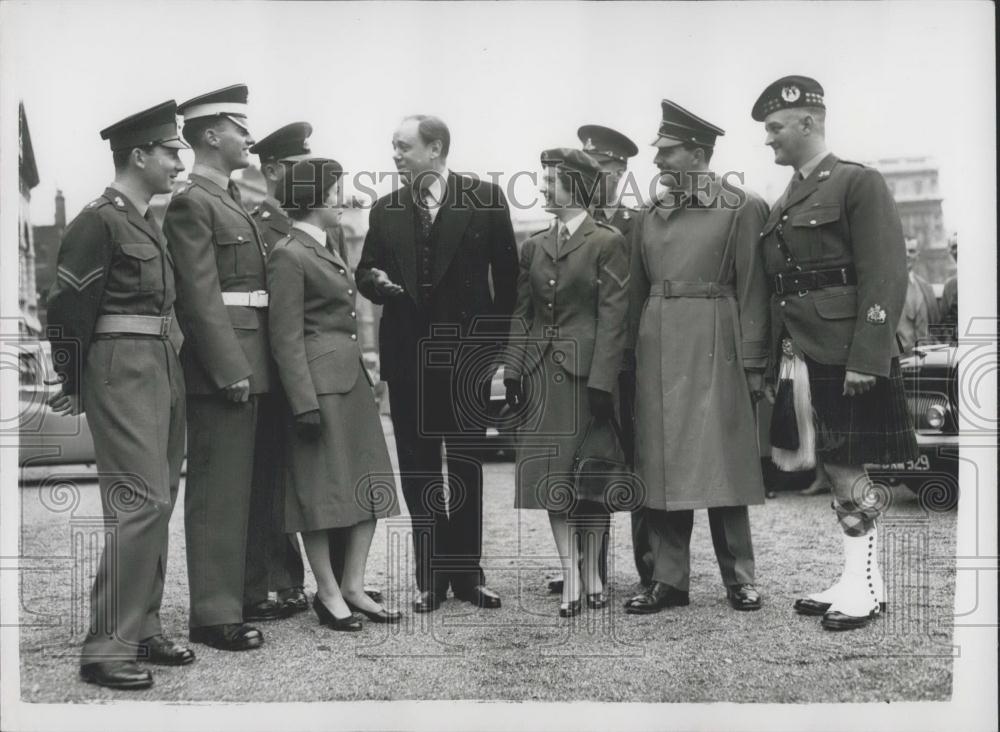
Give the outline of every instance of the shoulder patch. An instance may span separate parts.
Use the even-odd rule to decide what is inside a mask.
[[[294,240],[294,237],[289,234],[283,237],[276,242],[273,246],[274,249],[283,248],[287,246],[290,242]]]

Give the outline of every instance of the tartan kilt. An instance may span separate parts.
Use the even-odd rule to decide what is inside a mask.
[[[898,358],[892,358],[889,377],[877,377],[875,384],[867,393],[850,397],[844,396],[843,391],[846,369],[844,365],[821,364],[804,355],[809,371],[810,391],[816,429],[816,455],[822,462],[842,465],[887,464],[915,460],[919,457],[912,417],[908,408]]]

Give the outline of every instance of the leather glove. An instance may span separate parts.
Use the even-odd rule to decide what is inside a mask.
[[[296,416],[295,421],[295,430],[298,437],[305,441],[313,441],[317,439],[322,432],[320,413],[318,410],[312,410]]]
[[[517,407],[523,404],[525,400],[524,392],[520,379],[509,378],[504,380],[506,394],[505,396],[507,405],[513,408]]]
[[[594,418],[600,420],[609,420],[614,417],[614,408],[613,397],[611,393],[601,390],[588,387],[587,391],[589,404],[591,413]]]

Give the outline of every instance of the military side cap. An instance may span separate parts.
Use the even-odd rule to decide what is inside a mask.
[[[825,108],[823,88],[817,80],[803,76],[786,76],[770,84],[758,98],[752,109],[752,117],[755,121],[762,122],[772,113],[781,109],[803,107],[810,107]]]
[[[586,125],[579,128],[577,134],[583,146],[583,151],[599,160],[603,157],[624,162],[629,158],[638,154],[638,148],[633,141],[623,134],[613,129],[598,125]]]
[[[540,158],[542,167],[553,166],[559,171],[565,173],[575,173],[583,177],[584,181],[591,182],[601,174],[601,167],[597,160],[587,153],[573,148],[552,148],[542,152]]]
[[[178,105],[178,113],[183,117],[185,122],[200,118],[220,116],[226,117],[242,128],[247,130],[247,110],[248,88],[244,83],[230,86],[195,97]]]
[[[343,174],[343,168],[336,160],[324,157],[311,156],[298,158],[293,161],[276,193],[276,197],[280,206],[285,209],[305,209],[321,207],[325,198],[325,194],[329,189]]]
[[[671,147],[684,143],[689,143],[710,148],[714,147],[717,137],[725,135],[725,131],[694,114],[668,99],[664,99],[661,103],[662,113],[662,120],[657,137],[651,144],[656,147]]]
[[[249,152],[258,155],[262,161],[269,161],[296,158],[310,153],[308,139],[314,129],[308,122],[296,122],[288,124],[269,134],[249,148]]]
[[[124,150],[151,144],[155,144],[178,149],[188,147],[180,138],[177,127],[177,106],[174,100],[169,100],[146,110],[134,114],[100,131],[101,139],[109,140],[112,151]]]

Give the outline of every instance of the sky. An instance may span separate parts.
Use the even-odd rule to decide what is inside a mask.
[[[391,134],[403,115],[437,113],[452,130],[451,168],[472,173],[537,171],[539,151],[554,146],[577,146],[576,128],[588,122],[621,129],[640,146],[631,168],[639,181],[649,181],[661,99],[670,98],[727,131],[717,144],[713,168],[744,172],[746,185],[772,202],[785,187],[791,170],[774,165],[761,126],[750,118],[751,105],[766,85],[787,73],[813,76],[826,87],[828,147],[844,158],[863,161],[902,156],[932,156],[939,162],[946,230],[963,230],[983,206],[964,192],[971,174],[995,177],[993,7],[987,2],[773,3],[374,3],[114,2],[3,2],[2,75],[6,99],[24,101],[42,183],[32,191],[31,217],[36,224],[52,222],[54,190],[63,189],[70,219],[112,179],[111,158],[98,130],[132,113],[169,98],[184,99],[233,83],[249,84],[250,127],[259,137],[288,122],[305,119],[313,124],[312,150],[338,159],[348,171],[391,170]],[[530,202],[536,191],[529,178],[522,178],[515,195]]]

